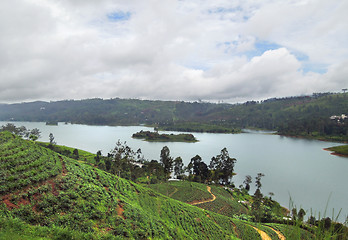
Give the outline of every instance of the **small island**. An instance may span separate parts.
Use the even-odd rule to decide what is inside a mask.
[[[58,126],[58,122],[54,121],[49,121],[45,123],[47,124],[45,125],[54,126]]]
[[[146,141],[150,141],[169,142],[197,142],[197,139],[191,134],[159,134],[158,132],[154,132],[146,131],[140,130],[142,131],[133,134],[132,137],[135,138],[143,139]]]

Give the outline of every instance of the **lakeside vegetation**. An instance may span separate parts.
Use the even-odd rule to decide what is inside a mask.
[[[162,130],[200,132],[237,133],[244,128],[253,128],[277,131],[277,134],[324,140],[348,142],[348,125],[345,119],[331,119],[332,116],[339,116],[343,114],[348,115],[348,93],[315,93],[310,96],[300,96],[281,98],[273,98],[262,101],[249,101],[242,104],[218,104],[201,102],[155,101],[131,99],[121,99],[117,98],[105,100],[101,99],[69,100],[54,102],[38,102],[15,104],[0,104],[0,120],[59,122],[66,122],[95,125],[136,125],[143,124],[156,127]]]
[[[143,139],[147,141],[166,142],[197,142],[198,140],[191,134],[159,134],[158,132],[154,132],[146,131],[140,130],[142,131],[133,134],[132,137],[134,138]]]
[[[327,148],[326,150],[333,151],[334,153],[334,154],[342,156],[348,157],[348,145],[342,145],[344,146],[339,146]]]
[[[162,123],[158,124],[158,129],[160,130],[167,131],[171,131],[192,132],[199,132],[218,133],[241,133],[241,129],[240,128],[224,126],[220,125],[203,123],[195,122],[174,122],[172,123]]]

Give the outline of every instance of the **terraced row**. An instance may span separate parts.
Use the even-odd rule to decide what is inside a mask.
[[[1,144],[0,171],[0,195],[8,194],[12,192],[20,190],[27,186],[41,182],[58,175],[62,170],[62,165],[57,155],[50,154],[50,150],[42,148],[32,143],[28,149],[28,142],[22,141],[18,137],[14,137],[11,133],[2,133],[0,136],[0,142],[7,144]]]

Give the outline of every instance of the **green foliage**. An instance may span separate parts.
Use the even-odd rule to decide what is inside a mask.
[[[35,128],[31,130],[29,129],[25,129],[27,128],[23,126],[19,127],[16,127],[14,124],[10,123],[5,124],[7,125],[1,126],[0,131],[0,132],[4,132],[6,131],[16,135],[22,137],[26,139],[31,139],[29,140],[35,141],[39,138],[41,133],[39,130],[40,129]]]
[[[315,235],[310,232],[303,229],[298,225],[282,224],[268,223],[264,225],[266,225],[271,227],[279,231],[284,235],[286,239],[301,239],[305,240],[310,239],[317,239]]]
[[[211,195],[207,190],[206,186],[202,184],[194,182],[184,181],[171,181],[171,182],[156,184],[152,184],[147,186],[149,187],[157,192],[170,197],[177,200],[188,203],[196,201],[200,201],[208,199],[212,198],[211,197]]]
[[[216,185],[212,185],[211,188],[211,192],[216,196],[216,200],[212,202],[205,203],[198,205],[199,207],[227,216],[232,217],[244,214],[249,214],[249,209],[241,203],[241,199],[234,197],[233,196],[228,188]]]
[[[5,154],[1,154],[1,164],[7,164],[10,160],[20,161],[15,157],[22,151],[29,152],[33,147],[38,155],[37,159],[41,156],[48,156],[45,162],[52,163],[49,159],[57,159],[59,174],[55,176],[46,175],[41,181],[39,185],[29,185],[25,188],[23,187],[9,188],[8,185],[15,184],[14,180],[18,177],[13,177],[13,181],[8,180],[11,176],[18,176],[16,167],[12,174],[5,172],[6,179],[1,186],[5,186],[7,195],[20,196],[17,200],[9,197],[5,207],[1,207],[0,216],[9,216],[29,223],[47,226],[49,230],[57,226],[61,229],[60,233],[54,236],[58,239],[70,239],[75,230],[84,234],[95,234],[105,236],[109,233],[123,237],[136,239],[143,238],[174,239],[181,238],[204,239],[218,239],[231,238],[235,235],[232,230],[216,225],[206,214],[203,210],[165,197],[151,190],[141,186],[66,157],[59,158],[57,154],[47,149],[15,137],[9,133],[0,134],[1,148]],[[40,171],[36,175],[28,177],[31,183],[36,176],[41,176]],[[19,160],[23,162],[27,161],[25,157]],[[7,227],[5,231],[10,231]],[[12,195],[13,191],[17,193]]]
[[[4,132],[0,134],[0,142],[3,142],[7,140],[6,144],[2,144],[0,148],[1,149],[0,164],[0,194],[10,193],[21,189],[29,185],[37,184],[50,178],[56,176],[61,172],[62,166],[59,160],[59,157],[55,155],[51,155],[51,151],[40,147],[35,144],[31,144],[15,136],[8,132]]]
[[[240,191],[215,186],[211,186],[211,191],[216,197],[215,201],[192,206],[184,202],[190,203],[199,200],[211,199],[212,195],[207,190],[206,185],[193,182],[180,181],[158,184],[146,184],[149,188],[121,178],[79,161],[58,154],[33,142],[24,140],[8,132],[0,133],[0,178],[1,182],[0,205],[0,238],[9,239],[152,239],[260,239],[258,232],[251,226],[251,222],[242,221],[232,217],[237,215],[240,219],[249,212],[248,205],[238,201],[243,200],[251,200],[250,196]],[[317,231],[323,236],[345,237],[346,228],[331,222],[329,227],[324,220],[317,228],[329,230]],[[309,239],[313,234],[296,226],[275,225],[289,239],[294,236],[303,239]],[[268,234],[272,239],[276,239],[274,232],[263,225],[254,225]],[[145,166],[153,172],[153,168],[158,168],[161,164],[154,162],[150,162]],[[264,198],[264,205],[268,206],[273,213],[273,209]],[[79,157],[84,154],[78,149]]]
[[[222,104],[163,101],[145,101],[133,99],[90,99],[78,101],[38,102],[29,103],[0,105],[0,120],[7,120],[12,119],[30,121],[54,121],[98,125],[132,125],[145,124],[154,126],[164,130],[201,132],[239,133],[241,128],[254,128],[274,130],[283,135],[301,136],[307,138],[324,139],[334,141],[348,141],[347,132],[348,125],[344,122],[330,121],[330,116],[348,114],[348,93],[339,94],[325,93],[319,93],[309,96],[274,98],[259,102],[251,101],[241,104]],[[40,110],[44,107],[44,111]]]
[[[226,185],[227,185],[231,184],[232,178],[234,174],[234,172],[233,174],[235,162],[238,161],[234,158],[230,158],[228,151],[225,147],[221,151],[221,153],[211,159],[209,167],[213,171],[213,175],[212,178],[215,183],[219,183],[221,182]]]
[[[79,161],[83,161],[87,163],[94,164],[95,162],[95,157],[96,155],[80,149],[77,149],[65,146],[48,143],[42,142],[38,142],[39,145],[50,149],[58,153],[67,157],[73,158]],[[78,155],[74,154],[73,152],[75,151],[77,150]],[[54,138],[52,140],[54,143]]]
[[[133,134],[132,137],[135,138],[145,139],[147,141],[151,141],[170,142],[197,142],[196,138],[191,134],[159,134],[158,132],[154,132],[146,131],[140,130],[142,131]]]
[[[342,145],[344,146],[331,147],[326,150],[333,151],[334,151],[335,154],[344,155],[344,156],[348,156],[348,145]]]
[[[160,130],[171,131],[192,132],[198,132],[219,133],[240,133],[241,131],[239,128],[231,126],[226,126],[223,122],[218,124],[220,124],[221,125],[217,125],[217,123],[209,123],[211,124],[206,123],[192,122],[185,121],[181,121],[179,122],[167,123],[159,124],[159,128]]]
[[[172,173],[173,163],[173,159],[170,155],[170,151],[168,147],[166,146],[164,146],[161,151],[160,156],[160,161],[163,167],[165,175],[169,178],[171,171]]]

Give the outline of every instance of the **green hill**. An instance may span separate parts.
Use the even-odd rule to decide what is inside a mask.
[[[36,102],[16,104],[0,104],[0,120],[5,121],[13,120],[18,121],[67,122],[95,125],[134,125],[143,124],[155,126],[162,130],[204,132],[239,133],[241,128],[258,128],[278,131],[279,134],[338,141],[348,141],[348,128],[347,119],[338,121],[330,120],[331,116],[348,115],[348,93],[318,93],[310,96],[302,96],[282,98],[274,98],[261,101],[249,101],[242,104],[222,104],[175,101],[155,101],[131,99],[101,99],[69,100],[53,102]]]
[[[92,167],[61,156],[47,149],[42,148],[31,142],[23,140],[9,133],[0,133],[1,163],[1,218],[16,218],[31,224],[52,227],[58,227],[83,233],[93,233],[96,238],[111,236],[118,236],[124,238],[195,239],[221,239],[228,238],[232,239],[237,235],[233,227],[234,222],[229,218],[202,210],[166,197],[147,188],[114,176]],[[37,161],[42,161],[41,168],[36,165]],[[247,226],[250,232],[255,232]],[[6,232],[6,229],[1,229],[1,232]],[[50,169],[49,175],[46,170]],[[49,238],[54,236],[49,234]]]
[[[152,185],[152,189],[112,175],[94,167],[58,154],[31,141],[22,139],[8,132],[0,132],[0,239],[267,239],[261,235],[265,235],[273,239],[278,239],[282,236],[288,239],[311,239],[314,235],[298,226],[275,224],[259,224],[248,221],[244,221],[231,213],[248,215],[248,208],[233,200],[229,201],[230,193],[221,187],[213,186],[209,188],[202,184],[188,182],[172,184],[168,197],[158,192],[164,192],[160,185]],[[189,184],[193,185],[195,195],[184,193],[180,190],[192,188]],[[226,212],[220,208],[228,205],[232,205]],[[205,202],[197,203],[197,196]],[[215,204],[203,206],[209,203]],[[294,233],[297,238],[293,238]]]

